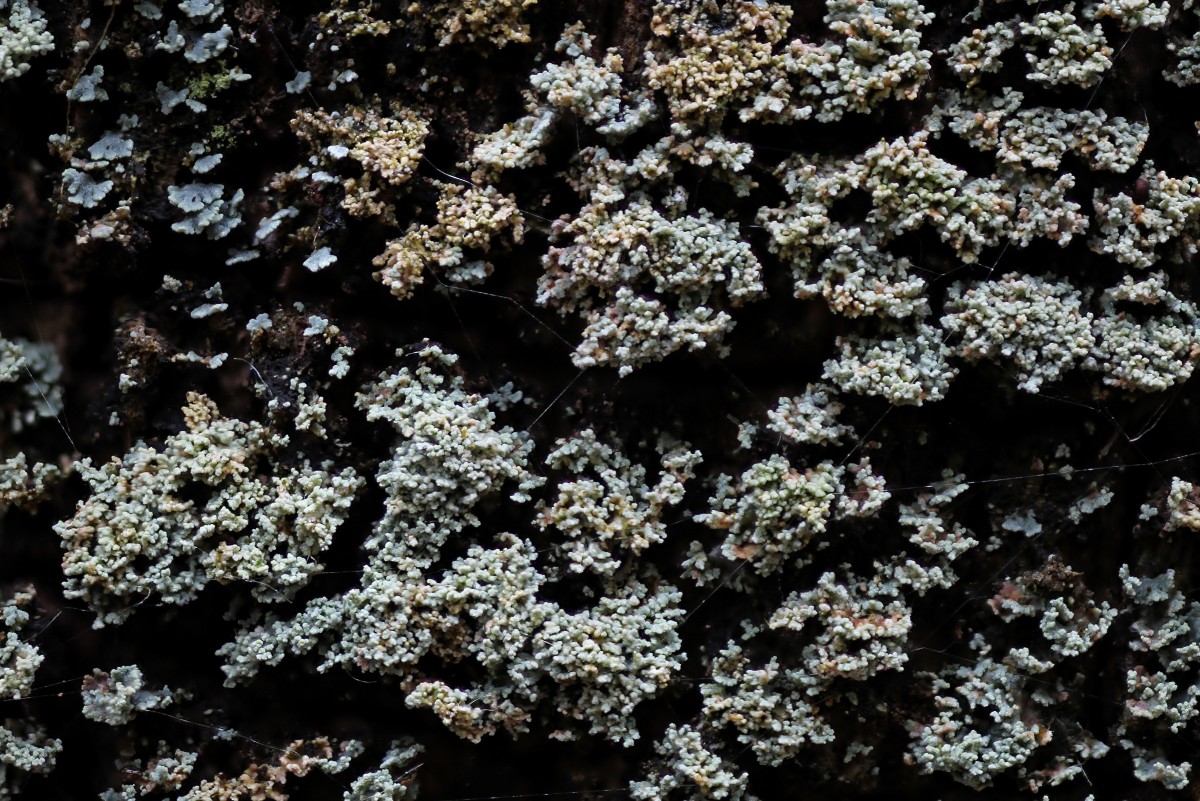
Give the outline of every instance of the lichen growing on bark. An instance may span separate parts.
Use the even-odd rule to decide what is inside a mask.
[[[0,795],[106,799],[415,798],[418,776],[432,797],[626,793],[637,799],[751,799],[787,795],[947,797],[968,793],[1084,798],[1099,784],[1127,797],[1191,791],[1200,645],[1193,536],[1200,527],[1194,374],[1200,351],[1194,268],[1200,237],[1200,147],[1191,110],[1200,73],[1200,9],[1183,0],[1028,2],[609,0],[577,6],[521,0],[281,3],[204,0],[57,3],[0,0],[0,95],[15,121],[0,138],[0,550],[3,645]]]

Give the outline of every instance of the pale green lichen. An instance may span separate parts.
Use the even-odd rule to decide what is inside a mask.
[[[921,132],[909,138],[880,143],[862,155],[865,170],[860,187],[871,195],[874,207],[867,221],[878,223],[897,234],[929,224],[934,226],[942,240],[950,244],[964,261],[974,262],[983,248],[996,245],[1008,230],[1015,207],[1015,199],[997,178],[972,178],[963,170],[933,154],[927,144],[928,132]]]
[[[1025,763],[1036,749],[1050,741],[1052,734],[1048,726],[1034,718],[1030,720],[1023,712],[1028,696],[1024,678],[1006,665],[985,657],[970,665],[947,668],[939,676],[931,677],[936,713],[931,720],[912,726],[912,759],[923,772],[949,772],[957,781],[977,789],[988,786],[1000,773]]]
[[[338,473],[304,464],[264,476],[256,472],[276,449],[287,445],[287,438],[271,434],[261,425],[222,417],[213,402],[193,392],[184,411],[186,430],[167,438],[160,449],[141,444],[124,456],[97,466],[88,458],[78,463],[79,474],[89,486],[90,496],[80,503],[74,517],[55,525],[65,552],[63,564],[65,596],[85,600],[97,613],[96,626],[123,622],[139,604],[152,597],[173,605],[191,602],[208,582],[246,582],[256,598],[266,601],[287,600],[321,568],[320,560],[363,480],[348,468]]]
[[[1034,276],[1012,273],[972,286],[956,283],[950,290],[942,323],[955,343],[955,350],[970,362],[990,359],[1013,365],[1018,388],[1028,392],[1038,392],[1043,383],[1057,381],[1089,355],[1095,345],[1092,313],[1084,310],[1084,298],[1074,286],[1065,281],[1053,282]]]
[[[1016,44],[1016,32],[1010,22],[1005,21],[992,24],[983,28],[975,28],[968,34],[951,45],[947,50],[949,64],[958,77],[965,80],[969,87],[981,82],[985,74],[998,72],[1003,65],[1003,55]]]
[[[579,216],[556,231],[563,245],[552,248],[545,260],[546,274],[539,283],[538,301],[564,313],[581,312],[587,321],[583,341],[576,350],[574,361],[578,367],[613,364],[626,376],[634,367],[663,358],[678,349],[718,348],[733,324],[732,317],[715,303],[723,296],[735,307],[764,294],[760,265],[748,244],[740,239],[738,225],[717,218],[705,209],[694,215],[661,212],[643,194],[636,194],[623,208],[600,202],[584,207]]]
[[[35,674],[45,658],[40,649],[24,631],[31,621],[36,594],[32,588],[19,588],[5,596],[0,611],[0,630],[5,635],[0,647],[0,699],[9,704],[31,695],[34,688]],[[5,717],[0,728],[0,797],[12,797],[12,785],[19,777],[9,768],[25,772],[46,773],[53,769],[63,746],[62,741],[48,736],[44,728],[31,716]]]
[[[873,339],[858,335],[839,338],[840,357],[825,362],[824,377],[828,379],[842,392],[881,396],[895,405],[919,405],[943,399],[959,370],[948,362],[952,351],[946,343],[947,336],[933,326],[921,323],[915,333],[899,331],[892,337]]]
[[[556,484],[557,497],[551,505],[540,504],[535,524],[543,530],[553,528],[566,539],[560,551],[570,572],[593,571],[609,575],[620,567],[626,557],[636,557],[652,545],[663,542],[667,534],[664,513],[683,499],[686,481],[693,477],[702,455],[683,446],[660,446],[662,475],[654,485],[647,483],[647,471],[611,446],[600,442],[595,432],[589,429],[559,443],[546,459],[548,467],[565,474],[568,478]]]
[[[845,409],[845,405],[836,400],[836,391],[826,384],[809,384],[802,396],[781,398],[774,408],[767,413],[769,422],[767,428],[785,440],[795,444],[821,445],[839,443],[846,435],[854,433],[852,427],[837,422],[837,415]]]
[[[726,559],[748,560],[762,575],[777,571],[794,555],[801,554],[813,540],[824,532],[834,511],[844,469],[827,461],[803,471],[792,466],[783,456],[775,455],[747,469],[736,482],[731,476],[723,475],[710,502],[713,511],[694,518],[699,522],[727,533],[721,550]]]
[[[805,669],[812,677],[823,682],[841,679],[864,681],[884,670],[902,671],[908,660],[906,646],[912,625],[911,610],[900,596],[898,589],[881,582],[863,582],[853,576],[840,577],[830,571],[819,576],[814,589],[790,594],[773,614],[767,624],[770,629],[800,632],[809,629],[816,630],[816,637],[799,653]]]
[[[1094,251],[1112,256],[1119,262],[1140,268],[1153,267],[1164,255],[1176,261],[1193,256],[1196,251],[1194,240],[1199,232],[1196,221],[1200,210],[1200,180],[1191,176],[1174,178],[1153,169],[1153,163],[1144,164],[1143,179],[1146,183],[1145,197],[1137,199],[1125,191],[1110,196],[1098,188],[1092,198],[1098,225],[1089,243]]]
[[[0,12],[7,12],[7,18],[0,22],[0,82],[21,76],[30,69],[29,59],[52,51],[54,42],[45,16],[37,4],[23,0],[4,0],[0,5]]]
[[[1123,389],[1150,392],[1162,391],[1190,377],[1200,356],[1200,312],[1193,303],[1178,297],[1168,290],[1165,274],[1155,273],[1140,281],[1126,275],[1121,285],[1106,290],[1101,297],[1102,314],[1095,319],[1095,344],[1084,366],[1103,373],[1105,383]],[[1139,307],[1149,312],[1142,321],[1134,310]]]
[[[938,111],[933,121],[938,127],[942,124],[982,151],[995,151],[998,162],[1031,168],[1058,171],[1065,156],[1074,154],[1083,159],[1094,169],[1125,173],[1136,165],[1149,137],[1150,125],[1109,114],[1102,110],[1073,110],[1054,107],[1026,107],[1023,92],[1007,87],[999,97],[978,93],[954,93]]]
[[[352,781],[350,787],[343,795],[344,801],[399,801],[399,799],[415,797],[419,788],[413,777],[415,769],[412,764],[425,749],[409,740],[399,740],[393,742],[381,762],[378,769],[363,774]]]
[[[1021,34],[1029,39],[1030,46],[1025,56],[1031,70],[1027,75],[1029,80],[1055,85],[1071,84],[1083,87],[1093,86],[1100,81],[1112,64],[1113,49],[1107,44],[1102,25],[1096,24],[1089,30],[1078,24],[1078,18],[1072,13],[1075,3],[1067,3],[1062,9],[1043,11],[1034,15],[1031,21],[1018,24]]]
[[[839,230],[828,238],[831,250],[811,273],[797,266],[795,294],[800,299],[821,296],[834,312],[850,317],[869,315],[900,319],[912,317],[920,319],[929,313],[925,279],[915,273],[912,262],[906,258],[898,258],[870,241],[860,228]]]
[[[774,655],[761,667],[753,666],[743,648],[731,641],[712,662],[711,679],[701,687],[705,719],[713,729],[732,728],[737,734],[737,740],[750,748],[761,763],[775,767],[798,755],[807,746],[832,742],[836,734],[822,715],[808,690],[821,682],[802,669],[785,668]]]
[[[56,352],[51,345],[20,339],[6,339],[0,336],[0,425],[11,432],[19,432],[43,419],[58,417],[63,408],[63,397],[60,382],[62,371]]]
[[[29,465],[25,454],[20,452],[17,456],[0,461],[0,516],[11,507],[29,509],[45,498],[54,484],[64,475],[64,470],[57,465],[41,462]]]
[[[711,799],[734,801],[754,801],[754,797],[747,792],[748,774],[705,744],[701,733],[695,726],[670,724],[655,749],[664,766],[652,772],[650,779],[631,782],[629,789],[630,795],[636,801],[667,801],[671,799],[689,799],[696,801]]]

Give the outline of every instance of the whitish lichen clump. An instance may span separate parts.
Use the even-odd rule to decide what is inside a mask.
[[[184,410],[185,430],[166,439],[161,449],[142,444],[124,456],[96,466],[86,458],[77,467],[91,491],[71,519],[55,525],[66,552],[63,563],[65,595],[84,600],[97,612],[96,626],[123,622],[147,597],[178,605],[191,602],[208,582],[248,582],[255,597],[265,601],[285,601],[322,567],[320,561],[362,481],[350,468],[334,474],[328,465],[317,469],[305,464],[265,477],[256,471],[288,439],[271,435],[260,425],[222,417],[209,398],[192,393]]]
[[[1021,709],[1028,701],[1023,678],[1009,667],[985,658],[972,665],[954,668],[932,679],[937,715],[927,723],[914,727],[911,759],[926,772],[945,771],[964,784],[978,789],[987,786],[996,775],[1025,762],[1036,748],[1049,742],[1053,735],[1048,727],[1036,721],[1026,721]]]
[[[557,307],[561,313],[581,311],[588,322],[573,360],[580,368],[613,363],[624,376],[636,366],[661,359],[680,348],[693,350],[718,346],[733,324],[732,316],[712,305],[718,292],[725,295],[734,307],[762,295],[761,268],[748,245],[739,238],[738,224],[725,222],[702,210],[699,215],[662,214],[643,196],[636,196],[625,208],[613,209],[601,203],[583,209],[579,217],[558,229],[566,244],[552,249],[546,259],[546,274],[539,283],[539,302]]]
[[[834,503],[843,487],[840,483],[844,470],[827,462],[801,472],[781,456],[776,455],[749,468],[735,484],[731,476],[722,476],[716,493],[710,501],[713,511],[696,519],[715,529],[728,532],[721,549],[726,558],[750,561],[761,574],[778,570],[789,557],[799,553],[824,532],[834,510]]]
[[[359,398],[369,418],[391,422],[398,435],[391,459],[382,463],[376,480],[388,493],[387,512],[367,544],[370,555],[361,586],[341,596],[317,599],[289,621],[276,618],[246,629],[222,650],[229,685],[250,679],[262,665],[276,665],[287,654],[319,648],[324,656],[321,670],[337,665],[396,677],[405,690],[408,707],[429,709],[459,736],[476,741],[502,725],[515,732],[526,730],[538,703],[546,698],[556,711],[592,732],[628,744],[639,736],[632,714],[636,705],[668,685],[682,658],[678,633],[680,592],[665,582],[623,581],[589,608],[573,612],[537,597],[548,579],[535,565],[537,553],[529,542],[509,533],[475,545],[443,571],[428,572],[450,537],[478,527],[475,506],[506,480],[516,482],[518,501],[540,483],[526,468],[529,444],[507,427],[497,428],[486,398],[466,392],[453,371],[456,358],[431,345],[416,353],[423,364],[382,377]],[[651,516],[644,545],[654,542],[654,506],[670,504],[698,456],[684,450],[663,457],[667,473],[655,490],[626,483],[640,478],[608,476],[609,503]],[[627,470],[630,463],[597,449],[590,433],[552,453],[550,464],[569,468],[573,451],[584,459],[577,467],[597,463]],[[449,662],[471,659],[484,669],[484,681],[460,689],[427,673],[430,656]],[[588,560],[578,543],[567,545],[568,559]],[[636,537],[623,545],[635,556],[643,546]],[[562,489],[570,498],[588,485]]]
[[[39,6],[26,0],[4,0],[0,5],[0,13],[8,17],[0,23],[0,82],[21,76],[30,70],[29,59],[52,51],[54,40],[49,30],[46,18]]]
[[[1033,276],[1012,274],[970,288],[957,283],[950,292],[942,325],[960,342],[956,349],[971,362],[989,358],[1011,362],[1015,368],[1019,389],[1036,393],[1043,383],[1056,381],[1090,353],[1095,343],[1092,327],[1093,315],[1085,311],[1081,294],[1069,283],[1047,281]]]
[[[0,647],[0,699],[12,703],[30,695],[34,687],[35,675],[45,658],[39,649],[23,631],[31,622],[36,596],[32,588],[21,588],[5,596],[0,611],[0,628],[4,634],[4,640]],[[0,730],[0,794],[10,798],[17,775],[10,768],[24,772],[45,773],[53,769],[63,746],[60,739],[49,737],[33,716],[22,718],[5,718]]]
[[[54,349],[49,345],[18,339],[11,340],[0,337],[0,423],[10,432],[18,432],[42,419],[56,417],[63,409],[63,398],[60,380],[62,369]]]
[[[561,552],[571,572],[593,571],[610,575],[622,565],[623,556],[636,557],[649,547],[665,540],[667,533],[664,513],[683,499],[685,482],[693,477],[702,455],[682,447],[660,448],[662,476],[652,487],[646,483],[646,470],[609,446],[600,443],[594,430],[586,430],[574,438],[561,441],[546,459],[550,468],[575,477],[557,484],[558,497],[552,505],[543,505],[535,524],[544,529],[552,527],[567,538]]]
[[[824,376],[843,392],[882,396],[895,405],[915,405],[942,400],[959,370],[947,362],[952,350],[946,344],[947,336],[932,326],[922,323],[914,334],[903,332],[896,338],[869,339],[858,335],[851,335],[839,340],[841,356],[826,362]]]
[[[158,709],[169,705],[173,699],[172,693],[166,688],[157,691],[144,689],[145,682],[141,670],[135,665],[114,668],[111,672],[95,669],[91,676],[85,677],[82,688],[83,713],[86,718],[114,726],[121,726],[130,722],[137,712]]]
[[[768,429],[794,444],[836,444],[854,430],[849,426],[836,422],[837,415],[846,407],[835,399],[836,394],[832,387],[822,384],[810,384],[802,396],[781,398],[775,408],[768,412]]]
[[[728,799],[732,801],[748,801],[754,797],[747,793],[748,775],[705,747],[701,733],[693,727],[670,724],[662,739],[655,748],[665,765],[648,780],[632,782],[629,789],[631,797],[639,801],[666,801],[679,798],[696,799]]]

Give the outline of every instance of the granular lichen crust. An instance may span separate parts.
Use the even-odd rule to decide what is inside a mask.
[[[338,473],[305,465],[263,477],[255,473],[273,450],[285,446],[288,439],[270,435],[262,426],[222,417],[212,400],[193,393],[184,409],[185,430],[166,439],[161,450],[142,444],[125,455],[98,466],[85,459],[78,464],[79,474],[90,487],[90,496],[80,504],[73,518],[55,525],[66,553],[63,562],[65,596],[85,600],[97,613],[96,626],[125,621],[140,602],[154,596],[169,604],[187,604],[210,582],[253,581],[253,595],[265,601],[289,599],[321,567],[320,556],[328,547],[362,481],[349,467]],[[186,497],[198,491],[202,500]]]
[[[1195,719],[1200,716],[1200,619],[1195,536],[1200,527],[1195,364],[1199,359],[1200,141],[1194,112],[1200,78],[1200,4],[1189,0],[928,3],[923,0],[639,0],[569,4],[524,0],[0,2],[0,154],[0,701],[0,797],[197,801],[416,798],[613,796],[656,801],[814,797],[1144,798],[1195,795]]]

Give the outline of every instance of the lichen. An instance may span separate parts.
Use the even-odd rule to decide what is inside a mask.
[[[631,798],[641,801],[666,801],[673,798],[706,799],[727,799],[731,801],[749,801],[754,798],[747,793],[748,773],[738,771],[737,767],[704,744],[701,733],[694,726],[670,724],[660,742],[656,744],[656,751],[665,764],[648,779],[631,782],[629,790]]]
[[[738,225],[718,219],[704,209],[697,215],[664,215],[644,196],[634,196],[624,208],[611,208],[602,202],[584,208],[578,218],[560,227],[557,235],[565,244],[552,248],[545,260],[546,274],[539,283],[538,302],[556,307],[561,313],[582,312],[587,322],[582,343],[576,350],[574,361],[578,367],[614,364],[624,376],[637,366],[660,359],[679,349],[717,348],[734,322],[729,314],[714,308],[718,296],[727,296],[729,305],[737,306],[762,295],[761,267],[747,244],[740,240]]]
[[[270,434],[263,426],[223,417],[209,398],[192,392],[183,411],[186,429],[167,438],[160,449],[141,443],[124,456],[98,465],[88,458],[80,461],[77,469],[91,491],[71,519],[55,525],[64,550],[65,596],[85,600],[97,614],[95,626],[124,622],[142,602],[152,597],[176,606],[191,602],[208,582],[247,582],[255,598],[265,601],[286,601],[322,567],[320,561],[362,481],[350,468],[335,473],[329,464],[315,469],[307,463],[263,476],[256,472],[275,449],[285,446],[288,438]]]
[[[952,352],[946,343],[947,336],[932,326],[922,323],[914,334],[899,331],[897,336],[871,339],[856,334],[839,338],[840,356],[825,363],[824,377],[828,379],[842,392],[882,396],[895,405],[920,405],[942,399],[959,370],[947,361]]]
[[[25,631],[36,613],[36,593],[32,587],[24,587],[5,594],[0,611],[0,625],[5,639],[0,645],[0,698],[9,704],[31,695],[34,688],[35,674],[46,658]],[[5,718],[0,726],[0,794],[11,797],[13,783],[18,778],[9,771],[10,767],[24,772],[45,773],[53,769],[64,745],[60,739],[49,737],[43,727],[31,716]]]
[[[7,11],[7,18],[0,25],[0,81],[7,81],[25,74],[31,68],[28,59],[53,51],[54,39],[48,28],[48,23],[44,14],[37,4],[23,0],[5,0],[0,6],[0,11]]]
[[[942,324],[956,342],[955,349],[971,363],[989,358],[1013,364],[1018,388],[1028,392],[1038,392],[1043,383],[1057,381],[1090,354],[1095,344],[1092,313],[1085,311],[1081,293],[1068,282],[1052,282],[1034,276],[1011,273],[971,287],[959,283],[951,287]]]
[[[110,672],[97,669],[82,681],[83,715],[91,720],[114,726],[122,726],[130,722],[137,712],[158,709],[169,705],[174,698],[167,687],[157,691],[145,690],[142,671],[135,665],[117,667]]]
[[[660,444],[662,476],[654,485],[647,483],[647,471],[614,448],[599,441],[595,432],[589,429],[567,440],[560,440],[546,460],[548,467],[571,477],[557,484],[557,496],[552,504],[540,504],[535,524],[544,530],[552,527],[563,536],[562,555],[571,572],[593,571],[609,575],[619,568],[626,558],[636,557],[648,548],[667,539],[665,512],[682,501],[686,482],[693,477],[702,455],[683,446],[668,447]]]
[[[193,0],[76,4],[0,0],[0,81],[20,123],[5,138],[1,284],[10,288],[0,340],[0,534],[7,580],[2,592],[0,796],[283,800],[335,792],[350,800],[413,798],[426,775],[440,796],[517,795],[624,793],[645,800],[774,798],[795,785],[821,797],[990,791],[1083,798],[1103,781],[1127,797],[1194,791],[1189,747],[1200,708],[1200,610],[1190,558],[1199,521],[1191,379],[1200,351],[1192,266],[1200,239],[1200,182],[1188,94],[1200,79],[1199,4],[1140,0],[937,4],[906,0],[660,0],[580,8],[522,0],[331,1],[311,6]],[[61,565],[42,535],[52,524],[63,547]],[[220,672],[199,671],[219,643]]]

